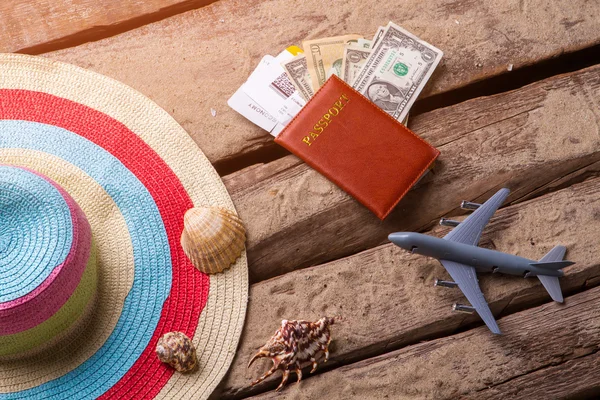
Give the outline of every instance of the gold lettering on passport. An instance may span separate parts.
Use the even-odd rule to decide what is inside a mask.
[[[302,138],[302,142],[310,146],[317,137],[328,127],[331,122],[333,117],[335,117],[339,115],[341,111],[350,100],[345,94],[341,94],[338,100],[335,101],[332,107],[327,110],[327,111],[317,123],[313,126],[312,130],[308,132],[306,136]]]

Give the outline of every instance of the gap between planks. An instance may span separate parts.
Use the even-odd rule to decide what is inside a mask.
[[[255,282],[342,257],[385,243],[388,233],[396,231],[422,231],[429,228],[442,216],[454,216],[461,212],[458,208],[461,200],[483,201],[501,187],[513,189],[508,202],[515,202],[570,185],[600,173],[600,113],[597,100],[600,96],[600,65],[550,78],[510,92],[475,99],[423,114],[413,119],[413,127],[442,152],[437,167],[405,197],[387,219],[381,222],[366,209],[339,188],[293,156],[288,156],[265,165],[259,165],[222,178],[248,231],[247,244],[251,282]]]
[[[290,386],[280,395],[270,391],[254,399],[311,399],[334,394],[340,398],[357,398],[384,399],[392,395],[398,398],[416,397],[424,399],[537,399],[586,397],[598,392],[598,379],[600,352],[600,318],[596,315],[600,303],[600,288],[594,288],[567,298],[564,305],[550,303],[503,318],[506,333],[500,337],[493,337],[485,327],[409,347],[350,365],[308,379],[299,386]]]
[[[338,35],[344,31],[372,35],[378,24],[393,20],[444,51],[445,57],[421,95],[423,99],[499,75],[511,76],[527,66],[600,44],[600,4],[583,0],[550,4],[542,0],[530,0],[527,7],[520,9],[508,1],[485,0],[462,4],[440,0],[427,1],[409,0],[385,2],[373,7],[361,0],[350,0],[323,8],[321,0],[306,0],[302,2],[301,13],[289,13],[298,7],[293,0],[266,1],[256,0],[220,0],[205,7],[191,11],[102,40],[46,54],[50,58],[79,65],[114,78],[142,92],[168,111],[191,135],[211,161],[224,171],[231,171],[234,167],[225,168],[224,162],[266,146],[273,146],[271,137],[228,107],[226,101],[243,83],[263,55],[274,53],[292,44],[299,44],[305,39]],[[509,73],[506,68],[513,63],[513,71]],[[212,115],[211,108],[217,111],[216,117]],[[289,23],[291,14],[295,23]]]
[[[245,368],[249,359],[272,334],[281,319],[302,319],[315,320],[324,315],[342,315],[345,319],[332,327],[331,362],[319,367],[326,376],[328,370],[374,357],[426,340],[431,340],[477,326],[489,337],[493,337],[477,316],[451,312],[451,304],[465,302],[461,290],[432,287],[435,278],[445,279],[447,274],[441,265],[435,260],[407,253],[388,243],[355,255],[301,271],[297,271],[252,285],[246,322],[237,353],[230,370],[220,387],[219,398],[236,399],[274,389],[280,380],[280,374],[253,388],[248,384],[262,373],[267,363],[258,363],[250,369]],[[560,281],[565,296],[583,291],[600,284],[600,266],[597,255],[600,251],[597,234],[600,229],[600,178],[595,178],[525,202],[500,209],[486,228],[481,242],[482,246],[537,260],[558,243],[568,247],[567,258],[577,263],[565,269],[565,275]],[[506,316],[551,300],[537,279],[523,279],[515,276],[480,274],[480,285],[494,315],[500,316],[499,327],[509,339],[515,332],[505,322]],[[450,229],[438,226],[431,234],[442,237]]]
[[[422,114],[440,108],[452,106],[465,101],[484,96],[490,96],[515,90],[544,79],[563,74],[580,70],[600,64],[600,44],[588,48],[565,54],[527,66],[509,73],[505,72],[499,75],[471,83],[465,86],[420,99],[413,105],[410,115],[413,119]],[[214,162],[214,166],[221,177],[231,174],[258,163],[267,163],[291,154],[287,150],[272,142],[252,151]],[[409,128],[413,128],[409,121]]]
[[[600,354],[597,350],[589,354],[584,355],[559,364],[546,366],[536,371],[519,376],[497,385],[483,389],[476,393],[464,397],[464,399],[483,400],[489,400],[493,399],[502,400],[509,397],[513,400],[529,400],[537,398],[545,400],[549,398],[590,399],[600,399],[600,387],[596,378],[600,375]]]
[[[30,0],[20,2],[16,5],[14,0],[8,0],[0,6],[2,13],[0,20],[4,22],[5,35],[8,35],[10,40],[0,40],[1,51],[36,55],[78,46],[83,44],[108,38],[193,10],[204,7],[218,0],[181,0],[107,1],[76,0],[63,5],[59,0],[50,6]],[[40,18],[45,23],[40,26]],[[30,18],[33,14],[38,18]]]

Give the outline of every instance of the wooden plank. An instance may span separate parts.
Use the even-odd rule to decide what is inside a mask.
[[[301,44],[302,40],[354,32],[370,36],[381,26],[392,20],[443,50],[444,58],[421,98],[459,88],[476,81],[506,73],[511,64],[514,70],[566,53],[600,44],[600,3],[583,0],[549,3],[544,0],[492,0],[446,1],[396,0],[380,2],[375,6],[362,0],[352,0],[324,5],[321,0],[304,0],[300,6],[295,0],[264,1],[260,0],[222,0],[204,8],[188,12],[111,38],[48,54],[51,58],[77,64],[118,79],[146,94],[173,115],[192,136],[213,163],[252,152],[265,146],[274,146],[271,136],[253,125],[227,106],[226,101],[245,80],[264,54],[275,54],[292,44]],[[218,112],[214,118],[211,113],[211,108]]]
[[[597,311],[600,306],[600,288],[595,288],[568,298],[565,305],[552,303],[506,317],[501,320],[506,332],[503,336],[493,336],[483,327],[456,335],[420,344],[318,375],[286,390],[281,395],[272,391],[254,398],[264,399],[367,398],[371,399],[398,398],[443,399],[471,398],[476,399],[487,398],[480,392],[503,391],[496,398],[511,398],[518,386],[502,384],[513,379],[526,379],[528,375],[552,366],[585,357],[591,361],[598,358],[596,353],[600,348],[600,319]],[[559,397],[543,395],[543,389],[552,389],[553,383],[565,397],[569,388],[577,388],[579,384],[588,388],[598,384],[597,367],[584,371],[577,377],[570,373],[553,375],[554,380],[547,379],[539,392],[529,388],[530,397],[519,397],[530,399],[546,399]]]
[[[600,353],[596,352],[590,355],[582,356],[557,365],[544,368],[540,370],[510,379],[505,382],[460,398],[478,400],[502,400],[508,398],[512,400],[559,399],[596,399],[600,398],[600,384],[598,380],[600,373]]]
[[[268,168],[265,164],[255,164],[222,178],[224,183],[229,190],[230,194],[251,190],[252,186],[259,182],[267,180],[296,167],[303,164],[301,160],[292,156],[290,157],[284,157],[268,164]]]
[[[459,290],[432,287],[435,278],[448,279],[448,275],[437,261],[403,252],[396,246],[388,244],[330,263],[294,272],[252,285],[245,327],[237,353],[229,373],[223,383],[220,398],[235,398],[275,388],[280,377],[273,377],[257,387],[250,387],[250,382],[262,374],[267,362],[258,363],[250,369],[246,368],[249,358],[267,341],[282,319],[317,319],[324,315],[341,315],[345,320],[333,326],[331,360],[325,367],[330,368],[340,364],[348,364],[430,338],[449,333],[473,323],[482,324],[477,316],[450,312],[454,302],[464,303],[465,299]],[[600,283],[600,264],[597,255],[600,251],[597,233],[600,229],[600,178],[596,178],[527,202],[501,209],[486,228],[482,241],[483,246],[538,260],[557,243],[568,246],[567,258],[578,263],[565,270],[566,276],[560,279],[563,292],[567,293]],[[480,284],[494,314],[504,314],[550,301],[549,297],[537,279],[524,279],[502,275],[480,274]],[[514,338],[514,329],[502,319],[499,325],[508,338]],[[437,227],[433,233],[441,237],[449,228]],[[482,332],[492,338],[485,327]]]
[[[291,156],[275,165],[267,164],[255,168],[254,175],[269,177],[256,182],[228,177],[225,181],[238,210],[248,229],[248,249],[251,278],[254,282],[275,276],[300,268],[341,257],[385,242],[389,232],[403,230],[424,230],[442,216],[456,214],[461,200],[484,200],[500,187],[506,186],[514,190],[508,201],[515,201],[539,190],[548,190],[581,180],[600,171],[600,78],[600,66],[544,80],[511,92],[473,100],[418,116],[412,121],[416,130],[442,151],[435,173],[428,176],[402,200],[398,207],[383,223],[365,208],[314,170]]]
[[[0,52],[26,52],[31,54],[54,50],[63,46],[71,46],[102,38],[171,16],[177,13],[204,6],[215,0],[105,0],[100,2],[95,0],[46,1],[26,0],[5,0],[0,3]]]

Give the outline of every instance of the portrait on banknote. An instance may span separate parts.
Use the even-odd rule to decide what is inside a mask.
[[[396,111],[400,103],[402,102],[404,97],[399,89],[387,82],[383,81],[373,81],[369,86],[367,90],[367,97],[374,103],[385,111],[390,113]]]

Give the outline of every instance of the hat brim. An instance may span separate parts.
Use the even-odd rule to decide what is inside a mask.
[[[34,356],[0,362],[0,397],[44,397],[69,398],[101,396],[207,398],[226,372],[234,355],[245,318],[248,286],[247,262],[245,252],[231,268],[220,274],[208,276],[195,269],[184,255],[179,242],[185,211],[193,206],[215,205],[233,209],[233,204],[216,171],[184,130],[160,107],[136,91],[107,77],[73,66],[37,57],[7,54],[0,56],[0,162],[30,168],[53,179],[71,195],[84,211],[91,225],[98,258],[98,291],[95,304],[81,320],[82,328],[75,334],[62,338]],[[198,352],[199,369],[191,374],[178,374],[157,360],[153,351],[159,336],[170,331],[182,331],[192,338]]]

